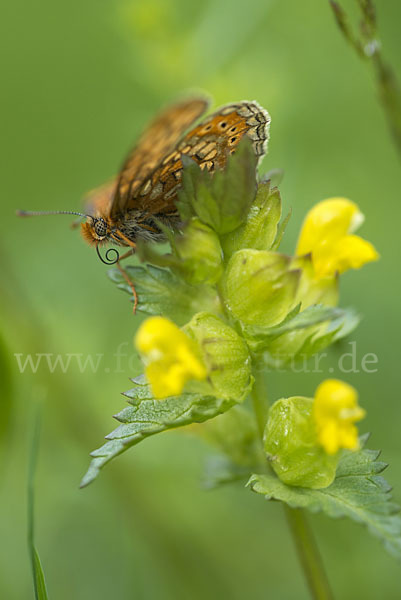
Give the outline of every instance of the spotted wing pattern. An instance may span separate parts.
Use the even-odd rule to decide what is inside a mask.
[[[208,106],[208,101],[204,98],[191,98],[175,104],[163,111],[150,125],[141,136],[138,143],[127,158],[119,175],[116,190],[111,208],[111,217],[117,219],[122,216],[135,205],[134,201],[140,189],[146,182],[151,174],[166,156],[170,154],[189,127],[205,112]]]
[[[165,154],[160,162],[146,178],[142,178],[128,184],[128,178],[124,186],[124,203],[120,205],[120,210],[128,211],[134,210],[141,214],[169,216],[176,213],[175,201],[181,180],[182,172],[181,154],[188,155],[198,163],[201,168],[213,172],[216,168],[223,169],[227,162],[228,156],[234,152],[244,135],[251,139],[255,153],[259,158],[265,154],[268,138],[270,121],[270,117],[266,111],[255,102],[244,101],[239,103],[224,106],[190,131],[187,135]],[[154,163],[156,157],[154,153],[152,157]],[[142,146],[146,145],[144,139]],[[147,143],[151,144],[150,138]]]

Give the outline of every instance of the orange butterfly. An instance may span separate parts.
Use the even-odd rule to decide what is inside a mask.
[[[229,155],[233,153],[245,134],[250,138],[256,155],[262,158],[266,149],[270,119],[268,113],[255,102],[244,101],[222,107],[184,135],[187,130],[207,110],[208,102],[203,98],[191,98],[175,104],[166,109],[148,126],[127,158],[118,177],[110,183],[89,194],[86,214],[72,211],[48,211],[44,212],[18,211],[19,216],[30,216],[42,214],[76,214],[86,218],[86,222],[81,224],[83,237],[89,244],[94,245],[101,260],[107,264],[116,264],[133,289],[136,307],[137,301],[135,289],[119,262],[123,258],[133,253],[139,238],[158,241],[164,238],[158,222],[175,227],[179,222],[179,216],[175,202],[180,186],[183,166],[180,155],[187,155],[197,162],[201,168],[212,172],[217,169],[224,169]],[[115,260],[110,259],[110,249],[106,254],[106,261],[100,254],[99,247],[108,242],[131,248],[122,258],[115,249]]]

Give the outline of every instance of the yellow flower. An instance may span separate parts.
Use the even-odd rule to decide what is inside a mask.
[[[356,204],[345,198],[330,198],[315,205],[308,213],[304,221],[299,238],[296,253],[299,256],[311,253],[314,272],[316,278],[331,277],[337,273],[341,273],[351,268],[358,269],[367,263],[378,259],[378,254],[373,244],[352,233],[363,223],[364,217]]]
[[[323,447],[327,454],[333,455],[341,448],[355,450],[359,449],[358,432],[354,423],[362,419],[366,413],[358,404],[358,396],[355,388],[339,380],[333,379],[328,379],[321,383],[316,390],[313,408],[313,415],[317,430],[319,444]]]
[[[206,378],[207,372],[205,367],[197,355],[197,351],[195,343],[171,321],[162,317],[150,317],[140,327],[135,337],[135,344],[145,363],[145,374],[151,386],[155,398],[163,398],[168,396],[177,395],[181,393],[187,381],[193,379],[202,380]]]

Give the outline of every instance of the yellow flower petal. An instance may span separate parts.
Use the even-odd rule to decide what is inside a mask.
[[[315,278],[320,279],[326,277],[334,277],[336,273],[341,273],[351,268],[359,268],[367,263],[378,259],[378,254],[373,245],[359,237],[352,234],[363,221],[364,217],[356,204],[345,198],[332,198],[320,202],[310,210],[305,219],[300,234],[296,252],[298,256],[311,254]]]
[[[318,440],[320,444],[328,454],[334,454],[341,448],[346,448],[352,450],[359,449],[358,432],[354,423],[362,419],[366,413],[358,404],[358,397],[355,388],[341,381],[333,379],[329,379],[321,383],[316,390],[313,410],[313,414],[317,430]]]
[[[370,262],[378,260],[379,256],[373,245],[369,242],[356,235],[348,235],[332,243],[331,245],[327,243],[317,247],[313,253],[315,274],[317,278],[329,277],[334,276],[337,272],[342,273],[349,269],[358,269]]]
[[[313,251],[318,245],[327,240],[336,240],[343,237],[349,233],[355,231],[356,227],[362,223],[364,218],[357,205],[346,198],[332,198],[322,201],[315,205],[308,213],[305,218],[300,234],[296,251],[296,255],[303,255]]]
[[[145,374],[151,386],[155,398],[163,398],[168,396],[180,394],[188,380],[195,379],[201,380],[206,378],[208,372],[197,354],[196,344],[181,330],[172,322],[162,317],[151,317],[142,324],[135,337],[135,344],[145,363]]]

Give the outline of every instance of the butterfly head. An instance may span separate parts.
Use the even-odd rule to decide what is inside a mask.
[[[89,243],[92,244],[98,244],[102,242],[106,242],[110,235],[110,226],[104,218],[100,217],[88,217],[86,222],[81,224],[83,238]]]

